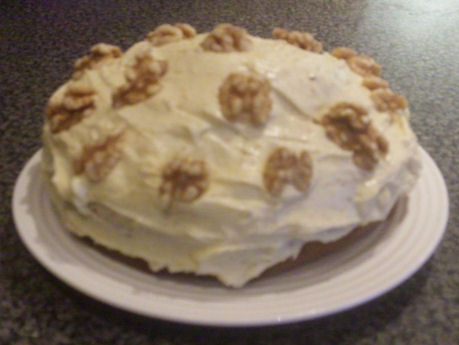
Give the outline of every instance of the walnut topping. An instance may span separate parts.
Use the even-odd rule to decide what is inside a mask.
[[[261,75],[252,72],[247,74],[241,73],[233,73],[228,76],[220,87],[219,92],[219,101],[222,112],[225,118],[229,121],[233,122],[235,121],[248,122],[256,126],[261,125],[267,122],[272,106],[272,101],[270,97],[271,86],[268,79]]]
[[[123,54],[120,48],[116,46],[103,43],[99,43],[91,47],[90,54],[76,60],[74,65],[74,69],[73,78],[79,78],[82,74],[84,70],[93,68],[100,63],[113,59],[120,57]]]
[[[381,66],[375,62],[375,60],[368,56],[362,55],[354,56],[346,60],[347,63],[350,69],[356,73],[364,77],[372,76],[379,76],[381,70]]]
[[[385,155],[388,150],[388,143],[377,131],[372,125],[370,121],[367,117],[367,113],[365,109],[359,106],[348,103],[339,103],[330,109],[330,111],[323,117],[322,121],[327,137],[335,143],[345,150],[353,151],[353,160],[356,165],[362,169],[367,170],[372,170],[378,162],[377,155]]]
[[[395,93],[388,89],[378,89],[371,92],[371,98],[375,104],[377,109],[382,112],[388,112],[392,113],[397,111],[397,110],[406,108],[408,105],[406,98],[402,96]]]
[[[183,37],[183,38],[187,39],[192,38],[196,35],[196,30],[190,25],[186,23],[178,23],[174,25],[181,30]]]
[[[208,34],[201,44],[201,45],[204,50],[216,52],[232,52],[236,51],[240,52],[250,50],[252,43],[247,34],[246,30],[242,28],[234,26],[230,24],[221,24],[216,26],[213,31]]]
[[[108,137],[103,143],[92,146],[85,146],[79,159],[74,161],[74,170],[77,175],[84,173],[88,178],[90,180],[94,182],[99,182],[105,178],[112,170],[121,158],[122,152],[119,144],[122,134],[118,134],[113,136]]]
[[[196,31],[193,27],[188,24],[183,23],[179,23],[174,25],[166,24],[160,25],[147,35],[147,40],[153,44],[153,46],[160,46],[165,44],[179,41],[183,39],[188,39],[193,37],[196,35]]]
[[[190,203],[197,199],[208,189],[209,181],[209,174],[205,162],[200,160],[195,160],[183,158],[177,158],[168,163],[164,168],[162,172],[162,182],[160,186],[159,192],[162,197],[166,197],[169,207],[172,206],[173,202],[177,201]]]
[[[312,160],[308,152],[304,150],[298,155],[283,147],[279,147],[269,156],[265,166],[263,177],[265,187],[273,196],[280,196],[286,184],[290,183],[299,191],[304,192],[308,189],[312,175]]]
[[[314,38],[312,34],[305,32],[291,31],[281,28],[275,28],[273,31],[273,35],[275,38],[284,40],[291,44],[296,46],[304,50],[319,53],[322,51],[322,44],[316,40]]]
[[[385,80],[379,77],[374,76],[370,76],[365,78],[364,78],[362,82],[362,85],[370,90],[374,90],[388,87],[388,82]]]
[[[353,50],[349,48],[345,47],[338,47],[333,50],[332,53],[333,56],[339,59],[344,59],[351,70],[356,73],[364,77],[379,76],[381,70],[381,66],[375,62],[375,60],[368,56],[364,55],[359,55]]]
[[[91,87],[80,85],[71,85],[65,93],[61,103],[50,103],[47,107],[46,112],[46,116],[49,122],[51,131],[53,133],[57,133],[70,128],[78,123],[95,108],[95,103],[94,98],[95,92]]]
[[[343,59],[346,60],[357,55],[357,54],[353,49],[345,47],[338,47],[334,49],[333,48],[332,55],[335,57],[339,59]]]
[[[136,57],[136,61],[132,66],[128,66],[125,72],[127,83],[118,88],[118,89],[113,96],[113,103],[116,108],[127,105],[131,105],[143,101],[159,92],[161,88],[159,81],[167,71],[167,62],[165,61],[154,59],[151,55],[146,52]]]

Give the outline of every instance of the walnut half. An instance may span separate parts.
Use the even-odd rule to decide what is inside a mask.
[[[364,77],[379,76],[381,72],[381,65],[377,64],[375,60],[368,56],[364,55],[358,55],[353,49],[345,47],[337,47],[332,51],[332,55],[337,58],[345,60],[350,69],[354,72]]]
[[[202,48],[207,51],[220,52],[241,52],[246,51],[250,49],[252,44],[245,29],[229,24],[220,24],[214,28],[213,31],[208,34],[201,44]]]
[[[363,79],[362,84],[365,87],[370,90],[382,89],[387,88],[389,84],[388,83],[387,81],[379,77],[375,76],[370,76]]]
[[[284,40],[289,43],[302,49],[305,50],[317,53],[320,53],[322,50],[322,45],[319,41],[315,40],[313,35],[307,32],[291,31],[281,28],[275,28],[273,31],[273,35],[275,38]]]
[[[356,73],[364,77],[373,76],[379,76],[382,69],[380,65],[375,62],[375,60],[368,56],[364,55],[360,55],[349,58],[346,61],[350,69]]]
[[[379,89],[372,91],[371,96],[370,96],[379,111],[384,112],[394,113],[398,110],[406,108],[409,105],[405,97],[397,94],[386,88],[387,89]]]
[[[388,148],[388,143],[377,131],[372,125],[364,108],[350,103],[339,103],[330,109],[328,113],[322,118],[322,123],[328,138],[343,149],[353,152],[353,160],[356,165],[364,170],[372,170],[376,165],[378,161],[378,156],[387,154]]]
[[[188,39],[193,37],[196,35],[196,31],[191,25],[183,23],[179,23],[174,25],[166,24],[160,25],[147,35],[147,41],[151,42],[153,46],[159,46],[170,43],[179,41],[183,39]]]
[[[118,134],[113,136],[109,136],[103,143],[91,146],[85,146],[79,159],[74,161],[74,170],[77,175],[84,173],[88,178],[90,180],[94,182],[100,182],[111,172],[121,158],[122,154],[120,146],[120,140],[123,134]]]
[[[273,196],[280,196],[286,184],[292,184],[298,191],[305,192],[308,188],[312,177],[313,165],[312,160],[308,152],[304,150],[298,155],[283,147],[279,147],[271,153],[266,162],[263,177],[265,187]]]
[[[159,190],[160,196],[166,199],[169,207],[176,201],[191,203],[197,199],[208,189],[209,183],[209,175],[207,167],[204,161],[184,158],[176,158],[166,164],[162,172],[162,181]]]
[[[237,121],[250,123],[256,126],[262,125],[267,122],[272,106],[272,100],[270,96],[271,86],[269,80],[265,77],[253,72],[248,73],[233,73],[228,76],[220,87],[218,96],[221,110],[225,118],[231,122]]]
[[[88,69],[92,69],[96,66],[103,62],[104,62],[121,57],[122,53],[121,49],[116,46],[103,43],[99,43],[91,47],[90,54],[76,60],[74,67],[74,72],[72,76],[75,80],[82,76],[84,70]]]
[[[66,130],[77,124],[95,108],[95,99],[94,101],[95,92],[91,87],[82,85],[71,85],[65,93],[61,103],[50,103],[47,107],[45,113],[50,125],[51,133],[57,133]]]
[[[143,101],[159,92],[161,88],[159,81],[164,76],[167,71],[167,63],[166,61],[154,59],[148,52],[144,52],[136,57],[135,63],[127,68],[125,72],[126,83],[120,87],[118,89],[113,96],[113,102],[115,109],[126,105],[131,105]]]
[[[357,54],[353,49],[346,47],[338,47],[334,49],[333,48],[332,55],[335,57],[339,59],[343,59],[346,60],[357,55]]]

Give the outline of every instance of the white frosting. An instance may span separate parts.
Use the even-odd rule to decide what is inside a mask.
[[[164,269],[214,275],[227,285],[241,286],[274,264],[297,255],[305,242],[316,240],[327,242],[340,238],[357,226],[384,219],[398,198],[409,190],[418,176],[419,164],[417,141],[408,124],[408,110],[402,111],[394,122],[388,113],[378,112],[370,98],[370,91],[361,86],[362,78],[351,71],[343,60],[339,60],[327,53],[319,54],[307,52],[281,41],[250,37],[254,45],[248,52],[220,53],[206,52],[199,45],[205,36],[199,34],[194,38],[153,48],[146,41],[134,45],[122,57],[85,72],[82,79],[64,84],[52,97],[52,101],[59,101],[71,83],[88,84],[96,90],[96,108],[92,114],[68,130],[52,134],[47,122],[44,127],[45,164],[53,192],[53,199],[67,227],[77,235],[90,237],[101,244],[130,256],[144,258],[154,270]],[[343,100],[365,107],[374,126],[389,142],[389,150],[371,173],[360,169],[352,162],[352,153],[341,148],[326,137],[323,127],[312,121],[320,119],[330,107]],[[230,72],[253,70],[268,77],[272,87],[273,108],[266,126],[255,127],[242,123],[230,123],[224,119],[218,101],[218,89]],[[166,162],[178,155],[206,160],[210,175],[209,189],[197,200],[191,203],[176,203],[168,212],[158,194],[162,168]],[[313,175],[309,189],[305,194],[287,186],[280,198],[271,197],[263,185],[263,170],[268,155],[279,145],[297,152],[306,149],[313,159]],[[161,80],[162,89],[158,94],[140,103],[115,109],[111,105],[112,94],[124,81],[124,69],[140,51],[149,51],[155,58],[167,61],[168,71]],[[105,179],[97,183],[91,182],[83,175],[74,175],[73,160],[78,158],[85,145],[93,145],[123,129],[122,158]]]

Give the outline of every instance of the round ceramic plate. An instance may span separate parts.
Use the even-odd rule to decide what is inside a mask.
[[[256,280],[242,289],[228,289],[210,279],[202,279],[184,275],[154,274],[137,269],[101,252],[78,239],[65,230],[51,206],[40,171],[41,151],[37,152],[25,166],[16,183],[13,200],[13,212],[18,232],[28,249],[49,271],[71,286],[92,297],[116,307],[148,316],[193,324],[228,326],[247,326],[275,324],[311,319],[341,311],[362,304],[387,292],[403,282],[422,266],[435,250],[444,232],[448,214],[448,201],[446,187],[440,171],[426,152],[422,150],[423,169],[419,181],[408,197],[408,201],[399,204],[390,220],[358,241],[352,247],[309,264],[275,275]]]

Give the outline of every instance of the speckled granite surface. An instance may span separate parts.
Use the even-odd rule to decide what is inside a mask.
[[[459,344],[459,153],[459,75],[459,3],[453,0],[435,1],[358,0],[288,1],[125,1],[81,1],[25,1],[20,4],[10,1],[0,1],[0,211],[0,344],[99,344],[121,345],[168,344],[356,344],[426,344],[449,345]],[[155,26],[165,22],[189,22],[201,31],[208,30],[217,22],[231,22],[245,27],[253,34],[268,36],[275,25],[310,31],[329,49],[337,45],[347,45],[369,54],[384,66],[383,76],[390,81],[394,89],[405,94],[410,102],[413,115],[412,122],[422,144],[438,164],[446,179],[450,198],[450,218],[446,235],[432,259],[406,283],[384,296],[361,307],[322,319],[283,326],[249,329],[223,329],[187,326],[139,317],[104,305],[76,292],[56,279],[37,263],[20,242],[12,220],[10,205],[14,181],[24,163],[40,146],[40,132],[42,111],[50,93],[69,76],[72,62],[93,44],[102,41],[126,47],[140,39]]]

